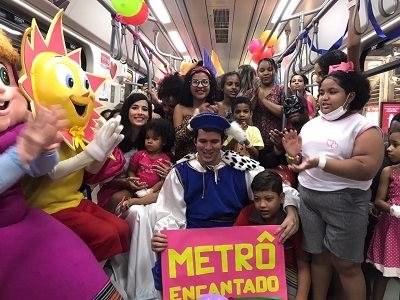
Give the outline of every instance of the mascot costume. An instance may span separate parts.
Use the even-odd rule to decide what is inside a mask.
[[[52,105],[60,105],[66,110],[69,126],[60,131],[63,137],[63,141],[59,149],[60,161],[47,175],[36,178],[27,177],[23,182],[23,187],[29,206],[42,209],[74,231],[90,248],[99,262],[118,254],[129,250],[129,227],[123,220],[101,208],[97,204],[85,199],[83,194],[78,191],[83,182],[85,170],[93,175],[98,172],[115,147],[124,138],[120,133],[122,129],[119,117],[113,118],[106,122],[94,109],[102,106],[95,99],[95,92],[104,83],[106,79],[86,72],[81,68],[80,55],[81,48],[67,54],[64,41],[62,25],[62,9],[55,17],[44,40],[33,18],[31,27],[26,30],[21,44],[22,74],[19,83],[21,89],[30,102],[31,108],[34,115],[38,104],[48,108]]]
[[[58,162],[59,157],[57,152],[58,132],[67,123],[58,121],[60,110],[48,110],[38,105],[34,121],[28,110],[28,104],[17,84],[18,77],[15,66],[19,59],[18,52],[12,46],[10,41],[0,29],[0,163],[1,167],[0,180],[0,299],[122,299],[115,289],[91,252],[82,240],[68,228],[41,210],[27,207],[21,188],[20,180],[25,173],[31,176],[40,176],[52,170]],[[22,124],[29,115],[26,125]]]

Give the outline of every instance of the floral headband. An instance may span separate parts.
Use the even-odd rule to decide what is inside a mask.
[[[191,71],[190,75],[192,75],[196,73],[203,72],[209,75],[210,76],[211,76],[209,70],[205,68],[200,66],[201,67],[196,67]]]
[[[329,66],[329,69],[328,74],[335,71],[341,71],[346,73],[353,72],[354,72],[354,65],[352,61],[348,61],[350,62],[343,62],[337,65],[333,65]]]

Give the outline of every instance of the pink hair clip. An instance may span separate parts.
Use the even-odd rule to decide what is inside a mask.
[[[337,65],[333,65],[329,66],[329,69],[328,74],[335,71],[341,71],[346,73],[350,72],[354,72],[354,65],[352,61],[348,61],[350,62],[343,62]]]

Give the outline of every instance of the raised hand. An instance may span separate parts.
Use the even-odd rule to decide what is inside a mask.
[[[121,133],[123,127],[120,123],[121,116],[117,116],[116,118],[112,118],[104,123],[104,119],[101,117],[96,125],[94,140],[85,147],[85,151],[94,159],[98,161],[102,161],[111,154],[114,148],[121,142],[124,137]]]
[[[39,105],[36,108],[36,115],[35,119],[30,112],[28,113],[26,125],[17,140],[17,150],[20,156],[21,161],[24,165],[28,165],[28,162],[36,157],[42,152],[54,151],[59,147],[59,143],[63,140],[58,131],[64,128],[68,125],[68,120],[64,119],[65,111],[61,106],[53,106],[49,109],[48,109]]]
[[[291,130],[284,132],[282,139],[282,144],[287,154],[294,157],[300,153],[302,148],[302,141],[301,136],[298,135],[296,130],[289,129]]]

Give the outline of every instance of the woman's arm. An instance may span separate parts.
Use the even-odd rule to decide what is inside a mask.
[[[276,117],[281,118],[282,118],[283,114],[283,106],[278,104],[276,104],[265,98],[264,97],[261,101],[262,104],[266,107],[268,111]]]
[[[355,0],[353,6],[349,7],[349,27],[347,41],[347,60],[354,62],[354,68],[356,72],[360,72],[360,55],[361,35],[356,34],[353,28],[356,27],[359,32],[360,30],[360,23],[359,14],[356,8]],[[355,24],[353,24],[353,14],[356,13]],[[352,0],[347,2],[353,2]]]
[[[389,213],[390,213],[390,209],[391,205],[386,201],[387,197],[388,190],[392,173],[392,168],[389,166],[383,169],[381,174],[378,188],[376,197],[374,203],[378,209],[384,212]]]
[[[177,104],[174,109],[173,116],[173,124],[176,129],[179,125],[181,125],[184,117],[183,112],[183,106],[179,104]]]

